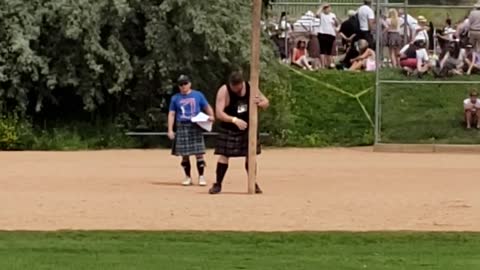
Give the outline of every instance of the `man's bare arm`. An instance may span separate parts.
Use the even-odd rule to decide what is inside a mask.
[[[269,107],[269,100],[260,90],[259,93],[259,98],[257,102],[257,106],[263,109],[265,109]]]
[[[214,112],[211,106],[209,105],[207,105],[204,109],[206,113],[210,118],[210,121],[214,121],[215,119]]]
[[[174,111],[170,111],[168,115],[168,132],[173,132],[173,130],[175,119],[175,113]]]
[[[226,103],[230,100],[226,100],[228,99],[228,94],[226,86],[222,86],[219,90],[217,94],[216,101],[216,110],[215,114],[217,119],[223,122],[233,122],[234,117],[230,116],[224,112],[225,109],[228,104]]]

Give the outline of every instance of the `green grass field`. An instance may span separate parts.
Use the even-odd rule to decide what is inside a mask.
[[[396,143],[431,143],[454,144],[480,144],[480,130],[465,130],[462,101],[467,98],[472,87],[480,90],[478,84],[471,84],[463,85],[441,84],[381,84],[381,91],[382,116],[381,123],[382,132],[381,142]],[[396,80],[407,80],[399,71],[385,70],[381,74],[381,79]],[[444,79],[447,80],[480,81],[480,76],[461,76]],[[430,81],[435,80],[432,75],[428,75],[421,79]],[[415,78],[406,78],[411,81]]]
[[[64,232],[52,233],[2,232],[0,236],[0,269],[5,270],[17,269],[22,270],[31,269],[94,270],[157,269],[174,270],[207,269],[256,269],[260,270],[305,269],[317,270],[321,269],[350,270],[366,269],[383,270],[418,270],[431,269],[454,270],[480,270],[480,234],[468,233],[291,233],[230,233],[118,232]]]

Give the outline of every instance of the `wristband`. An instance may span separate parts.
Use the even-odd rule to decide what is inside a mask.
[[[233,117],[232,122],[233,123],[235,124],[238,119],[237,117]]]

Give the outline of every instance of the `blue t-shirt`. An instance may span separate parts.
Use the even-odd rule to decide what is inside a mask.
[[[176,116],[176,121],[183,122],[190,122],[192,118],[199,114],[200,112],[208,106],[208,102],[205,97],[202,93],[196,90],[192,90],[189,94],[185,95],[180,93],[175,94],[172,98],[170,104],[169,111],[174,111]]]

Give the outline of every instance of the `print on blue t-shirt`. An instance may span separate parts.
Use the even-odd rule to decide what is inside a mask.
[[[205,97],[200,91],[192,90],[190,94],[185,95],[180,93],[175,94],[171,99],[169,111],[174,111],[176,116],[176,121],[183,122],[189,122],[194,117],[200,113],[204,109],[209,105]]]

